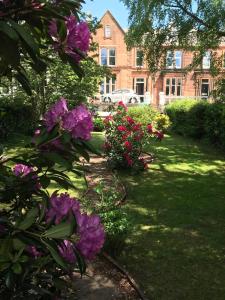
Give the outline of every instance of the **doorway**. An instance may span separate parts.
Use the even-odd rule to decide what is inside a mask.
[[[136,78],[136,92],[139,96],[140,98],[140,102],[143,102],[144,100],[144,90],[145,92],[144,87],[144,78]]]

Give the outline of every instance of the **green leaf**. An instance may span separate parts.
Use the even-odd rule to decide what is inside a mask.
[[[50,179],[49,178],[45,176],[42,176],[39,178],[41,186],[45,189],[50,185]]]
[[[6,35],[11,39],[16,42],[18,41],[19,37],[16,31],[9,25],[5,22],[4,21],[0,21],[0,31],[4,33]]]
[[[12,265],[12,269],[15,274],[21,274],[22,272],[22,268],[20,263],[17,262]]]
[[[74,230],[74,223],[72,222],[65,222],[57,225],[53,226],[44,233],[43,235],[46,239],[47,238],[64,239],[71,236],[73,234]]]
[[[52,257],[56,262],[56,263],[62,267],[62,268],[67,269],[67,265],[66,264],[59,254],[58,251],[57,245],[56,245],[49,241],[48,242],[43,240],[42,239],[42,243],[46,246],[50,253]]]
[[[26,74],[25,76],[22,72],[18,71],[19,72],[15,74],[15,78],[18,80],[22,87],[25,91],[27,94],[31,96],[32,94],[31,86],[30,85],[29,81],[26,76]]]
[[[74,249],[75,254],[77,259],[78,267],[81,275],[83,275],[85,273],[86,269],[86,264],[84,259],[81,255],[78,250]]]
[[[33,37],[29,31],[22,25],[20,25],[14,21],[12,20],[10,20],[10,23],[11,25],[16,31],[20,36],[22,40],[26,43],[26,47],[27,46],[34,51],[34,52],[39,53],[39,49]]]
[[[1,272],[9,268],[11,264],[12,263],[6,262],[4,263],[0,263],[0,272]]]
[[[26,215],[24,220],[18,224],[18,228],[22,230],[26,230],[35,223],[35,221],[37,217],[39,211],[37,207],[35,207],[31,209]]]

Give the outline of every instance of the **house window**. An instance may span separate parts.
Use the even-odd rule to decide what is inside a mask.
[[[143,56],[144,58],[143,51],[142,50],[138,50],[137,48],[136,53],[136,67],[143,67]]]
[[[111,29],[110,25],[106,25],[104,29],[104,37],[106,38],[110,38],[111,36]]]
[[[209,95],[210,88],[209,87],[209,79],[202,79],[201,82],[201,95],[202,97],[206,97],[206,99]]]
[[[167,51],[166,62],[166,67],[168,68],[172,68],[170,69],[174,68],[179,69],[182,67],[182,51]]]
[[[182,94],[182,82],[181,78],[167,78],[166,81],[166,96],[181,96]]]
[[[107,52],[108,52],[106,48],[102,48],[101,51],[101,65],[107,65]]]
[[[203,57],[202,64],[203,69],[210,69],[210,66],[211,54],[208,50]]]
[[[116,77],[114,74],[111,78],[107,78],[105,77],[100,86],[100,92],[101,94],[112,93],[116,88]]]
[[[115,48],[101,48],[101,65],[115,66],[116,62],[115,63],[116,59],[116,53]]]

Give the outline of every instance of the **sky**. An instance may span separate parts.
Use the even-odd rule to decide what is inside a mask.
[[[106,10],[110,10],[111,12],[115,18],[124,29],[128,28],[128,11],[122,2],[118,0],[96,0],[90,1],[92,0],[88,0],[84,1],[86,2],[83,7],[83,11],[87,13],[91,13],[93,16],[98,18],[99,19],[102,17]]]

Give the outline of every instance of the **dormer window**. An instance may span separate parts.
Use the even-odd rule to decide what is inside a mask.
[[[110,25],[106,25],[104,29],[104,37],[107,38],[111,38],[111,29]]]

